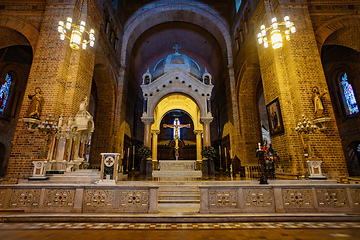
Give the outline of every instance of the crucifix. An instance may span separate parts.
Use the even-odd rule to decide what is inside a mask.
[[[175,129],[175,134],[174,138],[175,142],[175,154],[176,160],[178,160],[179,154],[179,129],[186,127],[186,128],[190,128],[190,124],[185,124],[183,125],[179,124],[179,119],[177,118],[175,118],[175,123],[174,125],[164,124],[163,125],[164,128],[170,128]]]
[[[180,46],[176,44],[173,48],[174,49],[176,54],[178,54],[178,50],[182,48]]]

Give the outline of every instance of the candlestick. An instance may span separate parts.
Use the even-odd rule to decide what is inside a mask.
[[[134,166],[135,154],[134,155],[135,151],[135,146],[133,146],[133,163],[132,170],[134,170]]]

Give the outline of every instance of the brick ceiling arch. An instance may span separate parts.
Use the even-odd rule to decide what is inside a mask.
[[[35,52],[36,47],[39,36],[39,30],[34,26],[28,22],[23,20],[16,17],[1,15],[0,16],[0,27],[6,27],[15,30],[21,34],[26,37],[27,40],[32,48],[32,51]]]
[[[231,39],[229,33],[229,27],[225,20],[218,15],[210,7],[205,5],[201,8],[189,5],[187,6],[179,4],[170,4],[166,5],[156,5],[148,10],[142,12],[140,15],[134,13],[134,17],[130,18],[126,24],[124,30],[124,34],[121,53],[121,65],[125,67],[128,63],[130,58],[130,54],[133,47],[138,38],[147,30],[159,24],[170,22],[181,22],[190,23],[198,26],[209,32],[217,41],[221,49],[224,59],[226,59],[226,64],[232,66],[232,60]],[[142,9],[148,9],[146,6]]]

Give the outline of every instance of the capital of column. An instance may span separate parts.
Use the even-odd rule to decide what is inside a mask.
[[[200,122],[205,125],[206,125],[210,124],[213,120],[213,117],[202,117],[201,119],[200,117]]]
[[[155,121],[154,117],[141,117],[141,121],[146,125],[150,125],[154,123]]]
[[[199,135],[200,135],[204,132],[201,130],[194,130],[194,134]]]
[[[160,130],[153,130],[151,131],[152,135],[158,135],[160,132]]]

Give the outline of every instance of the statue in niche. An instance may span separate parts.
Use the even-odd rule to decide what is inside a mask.
[[[31,118],[40,119],[41,114],[44,102],[44,100],[43,96],[39,87],[36,87],[35,90],[35,94],[31,95],[29,94],[28,96],[30,100],[31,98],[31,103],[27,113],[27,117]]]
[[[319,90],[320,89],[316,86],[312,88],[312,100],[314,105],[315,119],[324,117],[324,107],[323,103],[321,99],[327,92],[325,91],[324,93],[320,94]]]

